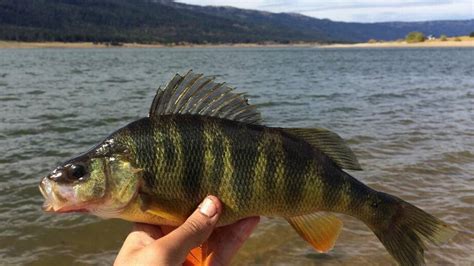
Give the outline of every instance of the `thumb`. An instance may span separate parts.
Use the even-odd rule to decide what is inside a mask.
[[[183,258],[183,262],[190,250],[200,245],[208,239],[215,227],[222,211],[222,205],[218,198],[213,196],[207,196],[196,210],[183,224],[167,235],[158,241],[169,243],[169,247],[178,258]]]

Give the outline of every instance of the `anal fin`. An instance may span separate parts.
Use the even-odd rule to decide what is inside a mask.
[[[319,212],[311,214],[293,217],[286,219],[290,224],[304,240],[308,242],[319,252],[323,253],[327,252],[333,248],[342,228],[343,223],[339,218],[332,214]]]

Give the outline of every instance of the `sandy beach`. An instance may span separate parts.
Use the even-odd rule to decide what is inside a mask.
[[[271,48],[294,47],[323,48],[407,48],[411,47],[416,48],[443,47],[474,47],[474,39],[467,36],[461,36],[456,41],[454,37],[448,38],[445,42],[438,39],[434,40],[429,40],[417,43],[408,43],[404,41],[393,41],[369,43],[339,44],[303,43],[282,44],[272,43],[265,44],[253,43],[219,44],[184,44],[176,45],[154,44],[125,43],[115,46],[102,43],[98,44],[90,42],[76,42],[72,43],[58,42],[27,42],[5,41],[0,41],[0,49],[17,48],[77,48],[81,49],[94,48],[251,48],[260,47]]]
[[[379,42],[373,43],[367,43],[345,44],[339,44],[323,45],[320,47],[327,48],[405,48],[409,47],[416,48],[425,48],[436,47],[440,48],[445,47],[470,47],[474,48],[474,39],[467,36],[459,37],[459,39],[457,42],[454,38],[448,38],[445,42],[438,39],[434,40],[427,40],[423,42],[415,43],[408,43],[404,41]]]

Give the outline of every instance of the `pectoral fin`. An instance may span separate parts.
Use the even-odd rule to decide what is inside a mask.
[[[343,224],[341,220],[332,214],[318,212],[316,213],[288,218],[287,220],[302,238],[311,244],[318,252],[325,253],[332,249],[340,233]]]
[[[164,218],[164,219],[180,223],[182,221],[180,218],[168,213],[167,213],[160,209],[156,208],[149,208],[151,209],[147,209],[146,212],[151,214],[157,216]]]
[[[179,224],[183,223],[186,219],[185,217],[182,217],[167,210],[155,202],[145,195],[140,195],[140,206],[141,210],[145,212],[153,215],[158,216],[164,219],[175,222]]]

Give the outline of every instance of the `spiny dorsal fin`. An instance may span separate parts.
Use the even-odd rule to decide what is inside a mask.
[[[257,124],[261,122],[261,117],[255,106],[248,104],[247,99],[243,95],[233,92],[234,89],[222,83],[216,83],[213,78],[204,76],[201,74],[195,74],[190,70],[186,75],[182,76],[178,74],[171,80],[163,90],[159,88],[152,103],[149,113],[149,117],[171,114],[192,114],[206,116],[216,117],[248,123]]]
[[[354,153],[347,145],[341,137],[335,133],[323,128],[284,128],[283,130],[295,136],[302,138],[314,147],[318,149],[324,153],[334,161],[337,165],[343,169],[356,170],[362,170],[362,169]]]
[[[333,248],[342,228],[343,222],[333,214],[320,212],[288,218],[287,220],[300,236],[309,243],[319,252],[325,253]]]

